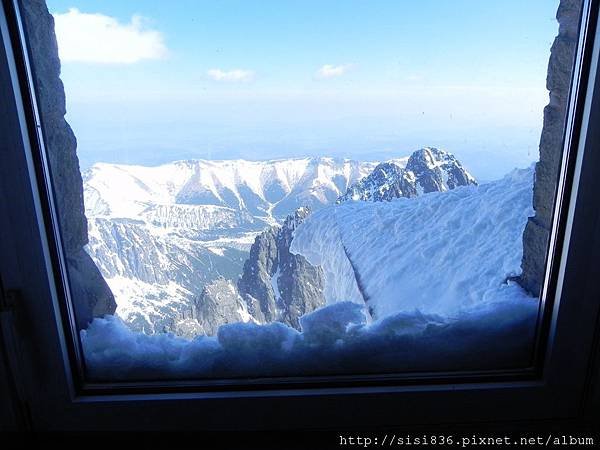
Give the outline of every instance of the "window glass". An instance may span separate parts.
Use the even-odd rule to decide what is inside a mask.
[[[22,3],[55,192],[75,314],[88,379],[229,378],[526,368],[532,363],[549,233],[551,226],[580,6],[580,1],[421,1],[202,2],[42,0]]]

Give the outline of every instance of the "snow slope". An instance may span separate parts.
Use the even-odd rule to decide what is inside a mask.
[[[387,202],[347,202],[315,212],[296,230],[291,247],[291,252],[305,256],[312,265],[320,265],[324,269],[326,298],[328,303],[351,301],[368,305],[375,319],[395,313],[417,310],[427,314],[455,315],[465,309],[487,303],[527,297],[515,283],[506,283],[507,278],[519,274],[522,251],[522,235],[528,216],[533,215],[532,200],[533,168],[513,171],[503,179],[480,186],[467,186],[444,192],[435,192],[411,199],[400,198]]]

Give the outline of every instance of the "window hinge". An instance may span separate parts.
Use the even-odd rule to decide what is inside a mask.
[[[21,295],[19,291],[15,290],[4,290],[0,284],[0,363],[5,365],[7,387],[11,397],[15,418],[16,425],[22,430],[32,430],[32,424],[30,410],[23,382],[23,366],[21,358],[22,354],[20,350],[19,339],[17,334],[16,319],[16,311],[20,302]]]

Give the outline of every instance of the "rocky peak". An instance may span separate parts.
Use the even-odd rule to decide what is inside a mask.
[[[275,320],[277,310],[275,293],[271,285],[271,277],[275,274],[279,261],[277,243],[277,239],[280,230],[280,226],[273,226],[268,228],[255,238],[255,240],[251,247],[248,258],[244,264],[242,275],[238,282],[238,288],[242,296],[247,303],[254,306],[249,312],[261,322],[269,322]]]
[[[289,250],[294,230],[307,218],[311,211],[308,207],[301,207],[286,218],[282,226],[272,226],[258,236],[251,248],[249,257],[244,266],[243,274],[238,283],[239,293],[247,303],[249,312],[260,322],[269,322],[278,320],[297,328],[299,327],[299,317],[325,304],[323,293],[323,275],[320,268],[310,265],[303,256],[291,254]]]
[[[451,154],[445,151],[432,147],[426,147],[416,151],[410,156],[406,166],[406,172],[412,172],[417,186],[417,190],[423,193],[451,190],[457,187],[476,183],[475,179],[465,170],[460,162]]]
[[[294,211],[294,213],[289,215],[285,218],[284,223],[282,228],[288,231],[294,231],[311,213],[311,209],[308,207],[300,207]]]
[[[337,203],[348,201],[388,201],[394,198],[404,197],[409,198],[425,193],[450,190],[457,187],[476,183],[475,179],[465,170],[460,162],[451,153],[430,146],[416,151],[409,158],[405,168],[391,161],[382,163],[375,167],[372,173],[352,185],[343,196],[338,199]]]
[[[194,301],[193,310],[193,317],[201,325],[203,333],[209,335],[215,335],[220,326],[228,323],[245,322],[250,321],[251,317],[245,302],[241,299],[233,282],[222,277],[218,277],[216,280],[204,286],[200,296]]]
[[[385,162],[376,166],[372,173],[350,187],[344,195],[338,199],[337,203],[351,200],[356,201],[360,200],[365,201],[381,201],[388,200],[399,197],[412,197],[416,195],[416,191],[408,173],[401,167],[393,162]]]

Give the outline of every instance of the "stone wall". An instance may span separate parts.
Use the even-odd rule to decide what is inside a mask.
[[[557,14],[559,25],[559,33],[552,45],[546,84],[549,91],[549,103],[544,110],[544,120],[539,149],[540,157],[535,169],[535,180],[533,196],[534,216],[529,218],[523,236],[524,252],[522,262],[522,273],[519,281],[524,288],[534,295],[539,295],[543,281],[549,235],[552,224],[553,208],[563,149],[563,138],[573,62],[577,44],[580,12],[583,0],[561,0]]]
[[[67,259],[77,325],[79,329],[85,328],[93,317],[114,313],[116,306],[114,298],[108,286],[95,265],[83,248],[88,243],[87,222],[84,211],[83,194],[83,186],[77,154],[77,143],[74,133],[65,119],[66,107],[64,87],[60,78],[60,64],[54,28],[54,20],[48,10],[44,0],[28,0],[21,3],[25,29],[36,88],[38,104],[55,193],[55,199],[58,211],[63,244]]]

